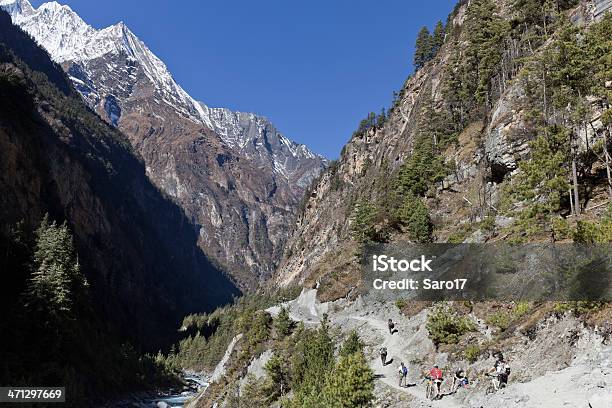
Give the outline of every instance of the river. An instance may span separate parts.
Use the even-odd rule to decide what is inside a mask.
[[[208,385],[207,377],[200,373],[188,372],[183,372],[182,377],[186,385],[180,390],[170,390],[161,393],[154,397],[150,396],[146,397],[134,398],[124,400],[110,404],[105,404],[104,407],[123,408],[170,408],[183,407],[186,401],[196,396],[199,392],[204,390]]]

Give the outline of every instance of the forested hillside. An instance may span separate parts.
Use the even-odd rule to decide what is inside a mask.
[[[184,319],[184,338],[166,359],[171,364],[214,371],[213,384],[189,406],[196,407],[284,406],[291,407],[421,406],[432,407],[559,406],[559,400],[605,406],[609,383],[604,380],[611,333],[609,303],[596,301],[475,301],[439,302],[406,300],[388,301],[384,294],[359,292],[362,260],[367,244],[406,241],[415,243],[554,242],[605,243],[612,241],[612,193],[610,181],[610,100],[612,89],[612,13],[595,15],[592,1],[475,0],[459,2],[446,21],[420,30],[412,59],[415,71],[395,95],[391,106],[362,120],[340,156],[309,188],[281,265],[270,287],[298,285],[304,288],[298,298],[270,308],[271,298],[250,297],[241,304]],[[426,399],[423,378],[435,363],[443,369],[448,382],[457,368],[465,369],[472,382],[465,393],[446,392],[440,402]],[[512,391],[489,395],[487,373],[500,349],[512,360]],[[410,366],[411,387],[397,385],[399,362]],[[389,360],[381,361],[380,348],[388,347]],[[387,326],[389,318],[396,322],[397,333]]]
[[[154,187],[145,175],[144,165],[134,154],[124,136],[103,121],[86,106],[63,72],[30,37],[12,24],[9,16],[3,10],[0,14],[0,198],[0,265],[4,280],[0,290],[1,308],[0,329],[3,335],[1,383],[15,385],[66,384],[72,403],[86,395],[90,397],[153,386],[166,376],[151,360],[141,356],[143,351],[156,351],[174,341],[175,328],[186,313],[209,310],[230,301],[238,292],[234,285],[206,259],[197,245],[197,235],[180,209]]]
[[[592,2],[511,0],[505,1],[478,0],[459,3],[444,24],[437,24],[432,35],[425,27],[419,33],[413,60],[416,72],[407,79],[387,113],[371,114],[363,121],[343,150],[341,158],[312,185],[276,278],[283,283],[299,281],[308,284],[323,280],[338,296],[354,287],[357,248],[364,243],[406,239],[416,242],[491,242],[610,241],[608,205],[612,192],[610,181],[610,97],[612,90],[611,13],[594,16]]]

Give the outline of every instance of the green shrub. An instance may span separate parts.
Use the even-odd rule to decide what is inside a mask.
[[[609,205],[605,214],[598,222],[584,221],[578,221],[576,231],[573,238],[575,242],[590,244],[607,243],[612,242],[612,204]]]
[[[596,301],[569,301],[565,302],[557,302],[554,304],[553,311],[561,313],[569,311],[573,312],[578,315],[586,313],[600,309],[606,305],[606,302]]]
[[[357,242],[364,243],[375,240],[376,234],[374,223],[376,216],[376,208],[371,204],[363,200],[356,202],[351,219],[352,222],[351,227],[352,238]]]
[[[510,315],[507,311],[497,311],[486,318],[487,324],[493,326],[497,327],[503,331],[505,331],[510,325],[512,321],[512,317]]]
[[[457,343],[462,335],[468,332],[475,330],[474,322],[468,317],[464,316],[460,316],[448,306],[438,306],[429,314],[426,326],[429,336],[436,345],[443,344],[452,344]]]
[[[421,199],[409,194],[397,211],[397,218],[399,223],[409,234],[411,240],[420,243],[430,242],[432,238],[432,225],[427,208]]]
[[[472,344],[468,345],[464,351],[464,356],[470,363],[474,363],[478,358],[482,352],[482,351],[478,345],[477,345]]]
[[[513,311],[513,313],[516,318],[520,318],[526,314],[531,310],[531,306],[529,302],[523,301],[518,303],[515,307]]]
[[[449,243],[460,244],[458,243],[463,243],[472,231],[472,226],[469,224],[462,224],[457,230],[450,234],[447,240]]]

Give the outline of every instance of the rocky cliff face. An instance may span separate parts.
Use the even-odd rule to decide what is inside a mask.
[[[147,173],[153,182],[176,200],[199,231],[199,243],[202,249],[244,287],[250,287],[271,274],[280,256],[281,249],[287,237],[286,225],[291,224],[296,207],[306,186],[326,165],[325,159],[286,138],[265,118],[249,113],[234,112],[221,108],[211,108],[189,96],[174,80],[164,64],[122,22],[100,30],[93,29],[68,7],[54,2],[46,3],[35,9],[25,0],[4,0],[1,6],[11,14],[13,21],[35,38],[67,72],[75,87],[91,107],[102,117],[125,133],[146,164]]]
[[[449,99],[446,85],[453,58],[465,58],[463,52],[469,33],[462,29],[470,2],[461,1],[448,18],[445,43],[435,57],[406,81],[385,123],[354,135],[344,148],[340,159],[323,173],[309,192],[302,212],[298,215],[295,228],[290,237],[275,280],[282,284],[297,282],[308,285],[325,282],[341,295],[346,294],[355,285],[353,273],[357,270],[356,243],[351,236],[352,215],[358,200],[383,205],[393,193],[390,183],[397,175],[400,168],[413,154],[418,136],[431,120],[432,112],[449,115],[446,124],[450,122],[450,111],[455,101]],[[523,85],[516,75],[505,82],[494,76],[497,90],[492,93],[494,98],[486,112],[469,119],[457,132],[455,142],[444,146],[440,153],[446,165],[452,169],[443,180],[436,182],[423,197],[434,227],[434,241],[444,242],[462,235],[459,241],[470,242],[504,239],[500,231],[514,222],[499,211],[501,190],[516,175],[518,163],[530,156],[529,142],[537,136],[537,127],[529,117],[532,108]],[[603,13],[592,2],[580,2],[577,6],[564,12],[576,24],[589,23],[602,17]],[[584,133],[577,130],[579,145],[583,147],[602,135],[604,131],[599,116],[602,111],[595,108],[589,120],[593,127]],[[510,1],[497,3],[495,14],[507,22],[516,17]],[[399,230],[393,230],[386,235],[386,240],[407,239],[408,235]],[[501,57],[509,64],[525,54],[507,52]],[[494,222],[485,229],[478,226],[485,218]],[[388,219],[378,219],[375,228],[383,228]],[[597,218],[597,210],[591,214]]]
[[[93,290],[96,306],[106,321],[125,335],[136,339],[146,346],[158,347],[173,336],[171,328],[187,313],[199,310],[208,310],[230,301],[239,291],[204,255],[198,246],[198,235],[181,209],[151,183],[145,173],[145,167],[122,134],[104,122],[86,106],[60,67],[22,31],[11,24],[10,16],[0,10],[0,198],[0,218],[3,236],[19,221],[24,221],[27,228],[35,228],[46,213],[59,222],[66,220],[73,234],[80,261]],[[3,303],[20,294],[7,285]],[[10,274],[22,271],[2,271]]]

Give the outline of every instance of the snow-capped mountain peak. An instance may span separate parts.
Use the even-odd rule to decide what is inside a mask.
[[[68,7],[57,3],[47,3],[35,9],[27,0],[0,0],[0,6],[10,13],[13,22],[30,34],[62,67],[87,104],[104,119],[121,130],[144,161],[147,174],[156,186],[173,198],[193,223],[200,247],[235,277],[250,282],[269,275],[281,253],[288,228],[304,190],[326,165],[326,160],[285,137],[266,119],[252,113],[235,112],[222,108],[211,108],[195,100],[177,84],[164,63],[122,22],[103,28],[91,27]],[[177,42],[191,40],[176,38]]]
[[[122,21],[118,23],[102,29],[95,29],[86,23],[68,6],[53,2],[44,3],[35,10],[27,0],[1,0],[0,6],[10,14],[14,23],[18,25],[36,39],[39,44],[48,51],[52,59],[59,63],[75,63],[81,65],[80,74],[88,74],[88,67],[101,58],[126,57],[138,63],[155,88],[161,101],[173,106],[184,115],[195,121],[211,126],[210,120],[206,115],[206,111],[177,84],[165,65]],[[86,99],[93,94],[99,94],[98,90],[90,89]],[[72,78],[87,83],[89,78]],[[132,84],[122,83],[122,88],[129,88]],[[101,89],[106,92],[119,93],[108,89]]]
[[[10,14],[13,22],[33,36],[40,45],[48,51],[52,59],[65,66],[77,89],[94,109],[102,105],[111,123],[118,126],[121,116],[123,102],[144,92],[154,92],[154,103],[162,103],[193,121],[213,129],[229,147],[240,151],[252,159],[259,161],[272,160],[274,171],[289,179],[296,160],[309,159],[325,162],[323,158],[311,152],[306,146],[296,144],[280,134],[266,118],[250,113],[234,112],[224,108],[211,108],[191,97],[173,78],[166,66],[129,28],[123,21],[102,29],[97,29],[89,25],[68,6],[54,1],[43,4],[36,9],[26,0],[0,0],[0,6]]]

